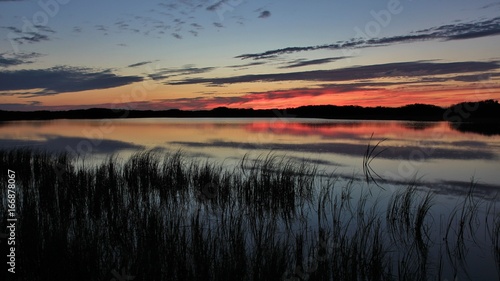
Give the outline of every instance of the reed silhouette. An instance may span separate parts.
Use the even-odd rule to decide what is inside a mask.
[[[52,153],[28,149],[0,150],[0,165],[2,170],[13,169],[17,174],[18,222],[18,280],[112,280],[122,270],[133,280],[413,280],[444,279],[450,271],[461,277],[471,270],[467,262],[467,249],[479,247],[473,238],[476,230],[481,227],[487,228],[492,241],[483,250],[483,257],[499,262],[500,214],[493,204],[488,205],[473,196],[474,187],[441,224],[432,215],[433,193],[417,191],[411,180],[408,188],[396,191],[384,206],[371,185],[367,190],[356,186],[354,180],[344,181],[333,175],[323,175],[315,166],[271,153],[255,158],[245,156],[237,166],[227,167],[220,163],[189,159],[179,152],[142,151],[123,161],[113,156],[102,162],[71,158],[67,153]],[[7,209],[7,198],[2,195],[1,201],[2,211]],[[368,147],[367,161],[375,156]],[[486,213],[483,220],[478,220],[480,211]],[[2,216],[2,225],[6,225],[6,217]]]

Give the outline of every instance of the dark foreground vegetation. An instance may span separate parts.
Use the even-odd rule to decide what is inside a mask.
[[[500,112],[500,104],[494,99],[470,103],[460,103],[446,108],[424,104],[413,104],[395,108],[391,107],[379,107],[343,106],[328,105],[304,106],[295,108],[258,110],[250,109],[242,109],[221,107],[210,110],[185,111],[176,109],[164,110],[134,110],[133,108],[113,109],[96,108],[81,110],[55,111],[35,111],[31,112],[11,111],[0,111],[0,121],[19,120],[79,119],[127,118],[148,118],[171,117],[181,118],[196,117],[208,117],[212,118],[225,117],[239,117],[254,118],[265,117],[270,118],[274,117],[285,118],[312,118],[345,119],[384,120],[444,121],[456,123],[465,122],[499,122],[498,112]]]
[[[261,157],[256,161],[244,158],[237,167],[226,167],[221,164],[186,159],[179,153],[147,151],[136,154],[124,162],[114,157],[98,164],[87,159],[70,159],[68,155],[26,150],[0,150],[1,181],[7,183],[7,168],[16,172],[17,219],[17,241],[16,280],[296,280],[466,280],[475,268],[470,264],[471,250],[480,250],[481,264],[490,264],[500,270],[500,214],[494,206],[474,197],[473,183],[470,190],[445,217],[432,215],[433,193],[419,191],[410,183],[407,188],[394,191],[390,199],[379,200],[375,194],[382,189],[372,185],[361,191],[352,181],[343,181],[332,176],[321,175],[314,166],[271,155]],[[7,198],[1,191],[1,226],[6,226]],[[488,280],[498,280],[498,271],[493,270]]]

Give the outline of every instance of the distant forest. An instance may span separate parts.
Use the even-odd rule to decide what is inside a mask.
[[[21,120],[79,119],[135,118],[159,118],[163,117],[190,118],[200,117],[207,118],[222,118],[226,117],[247,118],[308,118],[341,119],[388,120],[440,121],[448,121],[454,123],[487,123],[490,127],[494,123],[500,123],[500,105],[497,100],[485,100],[480,102],[460,103],[446,108],[425,104],[413,104],[400,107],[379,107],[344,106],[326,105],[304,106],[295,108],[277,109],[243,109],[220,107],[210,110],[204,110],[186,111],[177,109],[161,110],[154,111],[150,110],[111,109],[95,108],[78,110],[58,111],[32,111],[28,112],[18,111],[6,111],[0,110],[0,121]]]

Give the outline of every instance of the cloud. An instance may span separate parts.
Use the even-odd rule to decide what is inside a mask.
[[[363,79],[371,79],[395,77],[422,77],[436,75],[457,74],[464,73],[490,71],[498,69],[500,66],[497,62],[460,62],[440,63],[424,61],[414,61],[412,62],[404,62],[359,66],[328,70],[321,70],[281,73],[255,74],[217,78],[192,78],[181,80],[167,82],[167,84],[174,85],[199,84],[205,84],[214,86],[226,84],[253,82],[299,81],[327,81],[332,82],[347,81],[351,81]]]
[[[350,58],[348,57],[330,57],[332,58],[327,58],[310,60],[300,59],[290,63],[288,65],[280,67],[281,68],[293,68],[307,66],[312,65],[316,65],[329,63],[335,61],[346,58]]]
[[[240,69],[247,68],[253,66],[262,65],[266,63],[264,62],[251,62],[251,63],[236,65],[227,66],[227,68],[236,68]]]
[[[32,96],[47,95],[52,95],[60,93],[112,88],[127,85],[136,82],[142,81],[144,77],[136,76],[118,76],[112,73],[108,70],[98,71],[82,68],[65,67],[55,67],[47,69],[36,69],[28,70],[6,71],[0,72],[0,91],[12,91],[35,90],[39,92],[30,93]],[[26,93],[21,94],[26,95]]]
[[[187,110],[210,109],[223,106],[234,108],[253,108],[288,107],[297,106],[290,103],[293,101],[301,100],[301,105],[305,105],[304,99],[311,100],[316,97],[330,97],[345,92],[361,89],[355,85],[325,85],[324,87],[311,89],[305,88],[300,88],[260,92],[251,92],[236,96],[205,95],[204,97],[187,98],[167,99],[154,100],[142,108],[155,108],[159,109],[172,108],[178,108]],[[363,89],[364,93],[374,89]],[[281,102],[281,105],[276,105],[276,102]],[[136,105],[142,107],[143,105]]]
[[[495,2],[488,4],[481,7],[480,9],[488,9],[498,6],[500,6],[500,2]]]
[[[106,32],[108,31],[108,28],[106,26],[102,25],[95,25],[96,30]]]
[[[194,23],[192,23],[191,26],[197,29],[203,29],[203,28],[200,24]]]
[[[49,34],[53,34],[56,32],[49,27],[41,25],[34,25],[27,28],[20,29],[14,26],[4,26],[0,27],[1,28],[9,30],[11,33],[9,36],[10,39],[15,41],[19,45],[26,43],[36,43],[50,40]]]
[[[154,62],[152,61],[142,61],[144,62],[140,62],[128,65],[127,67],[132,68],[141,66]]]
[[[38,110],[42,109],[40,107],[41,104],[37,103],[34,103],[30,102],[32,103],[1,103],[0,106],[0,110],[13,111],[31,111]],[[0,93],[0,97],[2,94],[3,93]]]
[[[0,54],[0,67],[6,67],[18,65],[25,63],[21,60],[16,58],[9,58],[4,55],[5,54]]]
[[[463,75],[453,77],[452,79],[456,81],[465,82],[477,82],[486,81],[491,79],[491,77],[500,76],[499,73],[480,73],[482,74]]]
[[[193,65],[186,65],[180,68],[163,68],[158,70],[158,72],[149,75],[150,78],[154,80],[159,80],[168,78],[173,77],[187,75],[200,74],[209,72],[215,69],[215,67],[206,67],[200,68],[196,67]]]
[[[22,36],[14,39],[14,41],[18,43],[18,44],[31,43],[36,43],[44,41],[48,41],[50,40],[48,36],[43,34],[30,32],[26,36]]]
[[[34,53],[27,53],[5,54],[0,54],[0,67],[2,67],[7,68],[7,67],[34,63],[31,59],[36,58],[41,56],[41,54],[32,52]]]
[[[219,9],[223,4],[229,0],[221,0],[214,3],[215,4],[209,5],[206,9],[206,10],[211,11],[215,11]]]
[[[440,26],[416,31],[406,35],[401,35],[389,37],[375,38],[369,38],[365,35],[360,38],[355,38],[345,41],[341,41],[331,44],[325,44],[312,46],[294,47],[289,47],[271,50],[259,53],[244,54],[234,57],[242,59],[264,59],[279,55],[306,51],[325,50],[336,50],[352,48],[362,48],[382,46],[394,44],[415,42],[416,41],[439,40],[444,41],[459,40],[477,38],[498,35],[500,34],[500,16],[496,18],[466,23],[458,23]]]
[[[259,18],[269,18],[271,16],[271,12],[266,10],[264,11],[262,11],[258,17]]]

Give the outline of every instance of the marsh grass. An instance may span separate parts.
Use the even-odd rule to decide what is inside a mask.
[[[441,279],[444,269],[451,265],[459,275],[459,267],[467,267],[467,249],[475,241],[474,234],[479,225],[477,213],[482,208],[481,201],[473,197],[473,187],[447,219],[444,240],[433,232],[435,220],[431,213],[434,194],[417,191],[414,183],[394,193],[384,209],[371,190],[359,192],[354,180],[344,181],[334,176],[319,176],[317,167],[272,154],[251,159],[246,155],[237,166],[229,168],[220,163],[185,158],[181,152],[142,151],[125,161],[112,156],[101,163],[83,164],[63,153],[59,154],[24,149],[20,150],[0,150],[1,168],[15,170],[18,178],[17,185],[19,227],[17,231],[19,280],[111,280],[116,277],[111,273],[123,269],[136,280],[416,280]],[[484,224],[489,228],[492,247],[487,250],[498,266],[500,258],[499,242],[500,220],[495,208],[490,208]],[[367,150],[366,164],[370,163],[376,154],[373,147]],[[2,196],[2,213],[6,208],[6,198]]]
[[[385,148],[377,151],[381,143],[385,141],[386,139],[379,140],[376,144],[372,146],[371,142],[373,138],[373,133],[372,133],[365,152],[363,156],[362,165],[363,169],[363,173],[365,177],[366,182],[368,185],[371,181],[377,186],[383,189],[383,187],[377,183],[375,177],[382,180],[382,177],[375,171],[371,165],[372,161],[377,158],[377,156],[384,152],[387,149]]]

